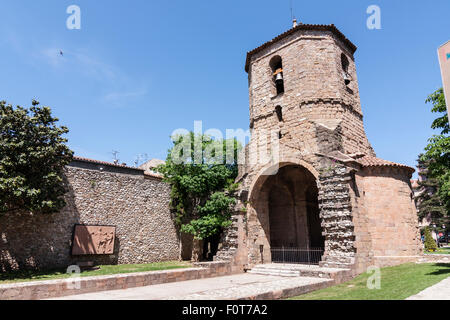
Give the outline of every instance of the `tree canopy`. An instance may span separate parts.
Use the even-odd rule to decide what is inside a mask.
[[[68,132],[67,128],[56,124],[59,120],[51,115],[51,109],[47,107],[40,107],[38,102],[33,100],[31,108],[24,108],[20,106],[14,107],[4,101],[0,101],[0,213],[4,213],[24,210],[35,213],[50,213],[55,212],[65,206],[64,195],[66,191],[63,182],[63,167],[71,162],[73,154],[66,144],[67,140],[62,136]]]
[[[450,208],[450,147],[449,124],[443,89],[441,88],[429,96],[426,102],[433,104],[432,113],[438,113],[439,117],[432,123],[432,128],[442,132],[438,135],[434,135],[429,139],[428,144],[425,148],[425,153],[420,155],[419,164],[422,164],[426,170],[425,175],[428,181],[419,182],[425,188],[430,187],[434,190],[429,189],[429,192],[425,192],[421,194],[423,205],[419,205],[419,214],[424,214],[426,210],[434,216],[435,221],[449,216]]]
[[[441,134],[448,134],[450,130],[446,104],[443,88],[440,88],[429,96],[426,101],[426,103],[431,103],[433,106],[431,111],[434,113],[438,113],[442,114],[432,123],[432,129],[440,129],[442,130]]]
[[[439,194],[439,181],[433,177],[427,178],[429,162],[430,161],[424,162],[419,159],[419,168],[421,168],[421,174],[424,179],[418,183],[421,188],[419,197],[418,206],[418,212],[420,220],[429,216],[431,220],[437,223],[445,216],[447,211],[445,207]]]
[[[171,204],[176,216],[175,220],[179,225],[182,232],[192,234],[196,239],[201,240],[218,234],[225,228],[231,225],[231,208],[235,203],[234,193],[237,187],[234,182],[238,173],[237,159],[240,146],[236,139],[226,140],[214,140],[210,136],[197,134],[191,133],[173,137],[173,146],[168,152],[166,163],[158,167],[157,171],[163,174],[164,180],[171,185]]]

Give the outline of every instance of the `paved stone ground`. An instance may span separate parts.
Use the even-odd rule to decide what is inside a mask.
[[[272,292],[279,292],[283,290],[295,289],[301,287],[328,285],[333,280],[308,277],[288,277],[272,276],[252,274],[245,273],[236,275],[204,279],[186,281],[119,290],[98,292],[58,298],[52,300],[231,300],[244,299],[255,296]]]
[[[406,299],[407,300],[450,300],[450,277],[435,285],[430,287],[419,293]]]

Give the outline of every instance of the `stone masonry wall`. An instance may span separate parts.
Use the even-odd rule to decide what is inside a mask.
[[[170,187],[158,178],[145,176],[143,171],[78,161],[74,161],[70,166],[66,167],[65,174],[69,191],[66,196],[67,206],[58,213],[46,215],[31,215],[27,213],[0,215],[0,271],[12,269],[43,268],[43,269],[65,267],[80,261],[93,261],[98,264],[122,264],[145,263],[179,259],[179,243],[176,229],[173,223],[169,208],[170,194]],[[75,224],[104,225],[116,226],[115,250],[113,255],[76,257],[71,257],[71,244]]]
[[[363,189],[364,205],[368,220],[368,228],[372,238],[372,249],[374,257],[374,264],[380,267],[408,261],[414,261],[418,256],[422,254],[421,249],[420,233],[418,228],[416,211],[409,180],[409,174],[405,174],[404,170],[396,168],[372,168],[364,170]]]
[[[355,240],[354,233],[353,214],[350,190],[351,175],[347,167],[341,164],[335,163],[328,167],[322,166],[321,173],[319,179],[319,197],[320,217],[322,221],[323,234],[325,237],[325,252],[322,260],[321,265],[328,267],[336,267],[353,265],[355,261]]]
[[[372,266],[373,264],[372,236],[369,230],[369,219],[365,210],[364,203],[364,199],[363,184],[364,178],[359,171],[353,171],[353,168],[349,168],[351,178],[349,191],[351,200],[353,224],[354,228],[355,248],[356,251],[355,256],[355,261],[354,270],[356,274],[359,274],[367,271],[367,267]]]

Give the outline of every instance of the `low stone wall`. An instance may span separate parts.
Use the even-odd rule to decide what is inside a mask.
[[[0,272],[22,269],[40,269],[65,268],[78,262],[92,261],[96,264],[124,264],[147,263],[179,259],[179,244],[178,233],[174,224],[169,207],[170,197],[170,187],[159,178],[145,175],[143,170],[93,161],[76,160],[64,169],[68,192],[66,196],[67,206],[58,213],[46,215],[42,214],[31,215],[26,212],[0,215]],[[74,228],[76,224],[116,226],[116,233],[114,254],[101,256],[71,256],[71,247]]]
[[[450,254],[425,254],[421,256],[420,256],[418,260],[416,261],[419,263],[449,263],[450,265]]]
[[[211,263],[200,263],[193,268],[125,274],[121,274],[106,276],[99,276],[74,279],[75,278],[57,280],[33,282],[25,283],[0,285],[0,300],[33,300],[46,299],[101,291],[118,290],[159,284],[215,277],[228,275],[241,272],[227,263],[213,262]]]

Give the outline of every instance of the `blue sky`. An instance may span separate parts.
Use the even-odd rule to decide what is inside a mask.
[[[245,53],[291,28],[289,0],[233,0],[221,1],[211,0],[173,1],[139,0],[128,1],[108,0],[66,0],[14,1],[1,2],[0,37],[0,99],[16,104],[29,106],[33,98],[50,107],[62,123],[70,128],[69,145],[78,155],[108,161],[112,160],[111,150],[118,150],[120,161],[132,164],[137,155],[147,153],[149,158],[164,158],[171,144],[169,136],[177,128],[193,129],[193,120],[202,120],[204,129],[248,128],[248,99],[247,76],[244,70]],[[418,1],[387,0],[307,1],[293,0],[295,14],[302,23],[335,24],[358,48],[355,55],[367,135],[379,157],[413,166],[417,157],[433,133],[429,126],[435,117],[424,102],[428,94],[442,86],[437,55],[437,47],[450,39],[450,0]],[[367,7],[373,3],[381,7],[382,30],[370,30],[366,28]],[[66,8],[73,3],[81,7],[81,30],[67,30],[66,25]]]

